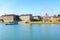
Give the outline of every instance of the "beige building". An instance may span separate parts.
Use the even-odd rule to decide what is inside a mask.
[[[20,20],[23,21],[30,22],[32,19],[32,14],[23,14],[19,16]]]
[[[48,16],[50,17],[43,16],[43,22],[58,22],[59,18],[60,17],[54,16]]]
[[[2,16],[0,16],[0,22],[3,22]]]
[[[5,22],[11,22],[18,21],[17,17],[18,19],[18,15],[10,14],[6,14],[8,15],[2,15],[4,23]]]
[[[58,22],[58,17],[55,17],[51,16],[50,21],[53,22]]]
[[[46,12],[45,16],[42,17],[42,21],[45,22],[49,22],[50,20],[50,15],[49,17],[47,13]]]
[[[2,19],[2,16],[0,16],[0,19]]]
[[[54,22],[60,22],[60,16],[59,15],[57,16],[51,16],[51,21]]]

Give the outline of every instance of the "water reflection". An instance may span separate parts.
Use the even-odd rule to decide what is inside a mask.
[[[60,25],[58,24],[26,24],[12,25],[8,25],[0,24],[0,40],[51,40],[49,39],[53,40],[60,39]]]

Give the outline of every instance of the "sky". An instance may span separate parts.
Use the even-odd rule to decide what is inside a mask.
[[[54,15],[60,14],[60,0],[0,0],[0,15],[9,14],[16,14],[20,15],[23,14],[29,14],[42,16],[46,14],[46,13],[51,16]]]

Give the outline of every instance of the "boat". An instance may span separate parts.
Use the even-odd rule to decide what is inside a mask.
[[[4,25],[14,25],[19,23],[17,22],[9,22]]]

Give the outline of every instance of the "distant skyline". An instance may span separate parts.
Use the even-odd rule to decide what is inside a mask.
[[[41,16],[46,14],[44,13],[48,13],[48,15],[53,15],[57,14],[55,15],[60,14],[60,0],[0,0],[0,15],[9,14],[19,14],[17,15],[24,14],[29,14],[36,15],[40,15]]]

